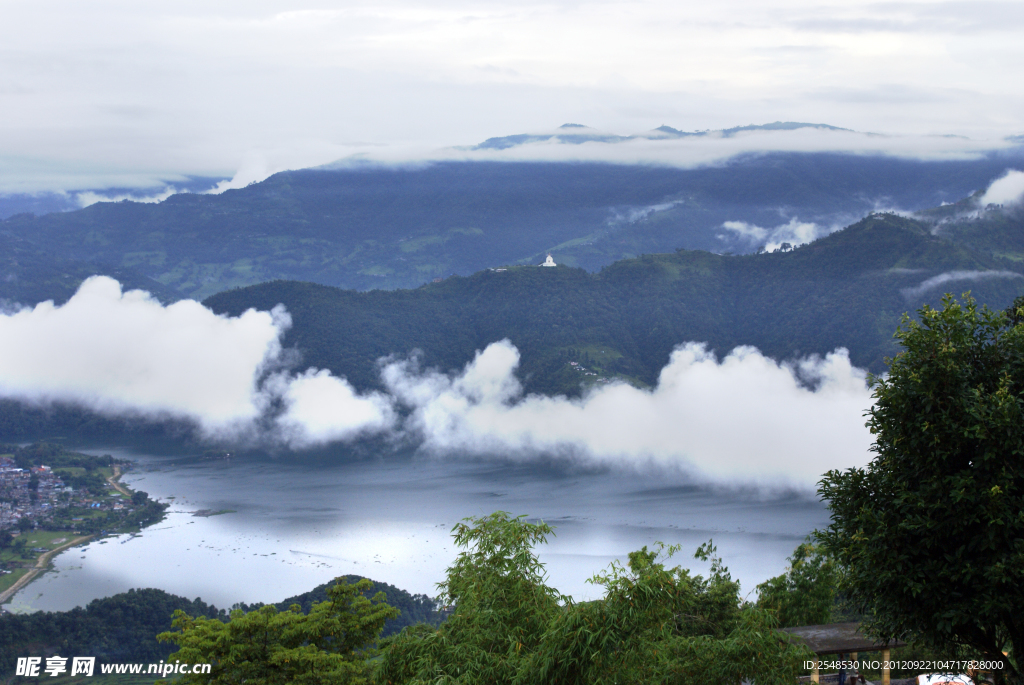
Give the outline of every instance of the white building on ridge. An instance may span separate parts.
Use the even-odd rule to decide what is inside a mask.
[[[548,254],[546,259],[544,263],[539,266],[545,267],[553,267],[557,266],[553,259],[551,254]]]

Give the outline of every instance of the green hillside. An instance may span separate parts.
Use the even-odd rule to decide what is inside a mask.
[[[1024,209],[1021,205],[980,207],[980,192],[958,202],[923,211],[918,214],[920,219],[930,224],[935,234],[948,240],[971,247],[995,257],[1024,265]]]
[[[99,663],[155,662],[165,659],[174,649],[173,645],[156,641],[157,634],[171,629],[173,611],[180,609],[191,615],[227,620],[230,613],[205,603],[200,599],[190,600],[156,589],[134,589],[127,592],[91,601],[85,606],[62,612],[37,612],[29,614],[3,613],[0,617],[0,672],[13,673],[17,657],[57,653],[96,656]],[[432,599],[423,595],[413,595],[389,584],[375,581],[374,592],[384,591],[389,604],[400,609],[403,614],[386,622],[383,635],[390,635],[417,623],[439,624],[443,619]],[[326,584],[277,604],[279,610],[287,609],[291,604],[299,604],[307,614],[313,602],[327,600]],[[239,604],[235,607],[249,611],[263,605]],[[360,576],[347,576],[348,582],[356,582]]]
[[[487,270],[410,290],[359,293],[308,283],[277,281],[221,293],[205,301],[216,312],[238,314],[250,307],[268,309],[283,302],[294,319],[284,343],[302,351],[304,365],[328,368],[362,388],[378,386],[377,358],[421,350],[423,364],[447,370],[459,368],[488,343],[507,338],[524,354],[520,374],[528,391],[576,393],[582,378],[568,362],[584,363],[601,377],[619,376],[640,384],[653,384],[675,346],[686,341],[706,342],[721,354],[738,345],[754,345],[770,356],[781,359],[847,347],[855,364],[881,372],[884,357],[896,351],[891,337],[903,313],[938,300],[944,292],[969,290],[992,307],[1004,307],[1024,291],[1024,277],[953,279],[930,289],[915,291],[925,280],[946,272],[972,272],[1013,269],[1013,263],[934,237],[926,224],[893,215],[877,213],[837,233],[792,251],[730,257],[695,251],[647,255],[614,263],[594,275],[577,268],[510,267],[505,270]]]

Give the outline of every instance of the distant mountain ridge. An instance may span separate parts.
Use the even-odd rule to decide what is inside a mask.
[[[732,137],[739,133],[749,131],[766,131],[795,130],[807,128],[836,131],[847,131],[851,130],[829,125],[799,122],[783,122],[779,121],[768,124],[739,126],[726,129],[687,132],[664,125],[645,133],[630,135],[622,135],[602,132],[584,125],[571,123],[563,124],[555,132],[518,134],[490,138],[468,149],[481,150],[492,149],[501,150],[527,144],[551,141],[568,144],[581,144],[589,142],[618,143],[641,139],[652,139],[717,136],[722,137]]]
[[[1012,159],[998,154],[971,160],[932,162],[885,157],[823,153],[772,153],[740,156],[727,163],[690,169],[630,164],[514,162],[442,162],[410,167],[369,166],[283,172],[251,186],[217,195],[178,194],[160,203],[99,203],[82,210],[43,216],[19,215],[0,222],[0,237],[17,241],[25,258],[0,262],[0,298],[31,304],[46,298],[65,299],[70,289],[55,283],[52,274],[81,269],[110,274],[115,269],[161,284],[164,297],[206,297],[222,290],[279,279],[307,281],[356,290],[408,288],[454,274],[465,276],[497,265],[538,263],[551,251],[558,262],[594,271],[621,259],[684,248],[745,255],[766,244],[799,243],[846,225],[879,208],[922,209],[959,200],[1002,174]]]

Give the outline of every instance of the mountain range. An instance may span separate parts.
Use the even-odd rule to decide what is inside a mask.
[[[551,252],[559,263],[595,271],[618,260],[682,249],[741,255],[818,238],[879,210],[917,211],[966,198],[1024,159],[1019,147],[1006,152],[939,161],[879,155],[814,152],[748,153],[693,167],[585,162],[451,161],[399,165],[349,163],[276,174],[261,183],[219,194],[179,193],[159,203],[100,202],[78,211],[15,215],[0,223],[0,238],[17,247],[0,257],[0,298],[32,305],[42,299],[66,300],[83,271],[122,275],[134,285],[148,284],[163,299],[206,297],[226,289],[280,279],[299,280],[356,290],[414,288],[440,277],[466,276],[492,266],[538,264]],[[718,138],[756,129],[783,130],[810,125],[780,123],[715,132]],[[504,147],[526,144],[515,136],[487,140],[481,146]],[[569,127],[557,140],[588,139],[590,129]],[[651,133],[664,137],[707,136],[664,128]],[[70,289],[52,274],[69,273]]]

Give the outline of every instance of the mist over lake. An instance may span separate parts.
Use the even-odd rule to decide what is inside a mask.
[[[827,511],[812,495],[716,489],[686,483],[681,477],[609,470],[578,471],[564,466],[427,459],[408,454],[360,460],[253,457],[207,460],[106,448],[86,451],[136,460],[136,465],[122,481],[172,504],[165,520],[134,537],[125,535],[100,539],[59,555],[52,570],[20,591],[6,607],[12,611],[65,610],[132,588],[154,587],[226,608],[237,602],[276,602],[344,574],[357,574],[431,596],[457,552],[448,532],[463,517],[485,515],[499,509],[544,520],[555,527],[556,536],[539,551],[553,586],[579,600],[601,596],[601,589],[584,581],[631,551],[658,541],[683,545],[676,563],[701,572],[707,567],[690,558],[698,545],[711,539],[746,595],[759,583],[785,569],[785,559],[809,532],[828,523]],[[195,517],[203,512],[232,512]]]

